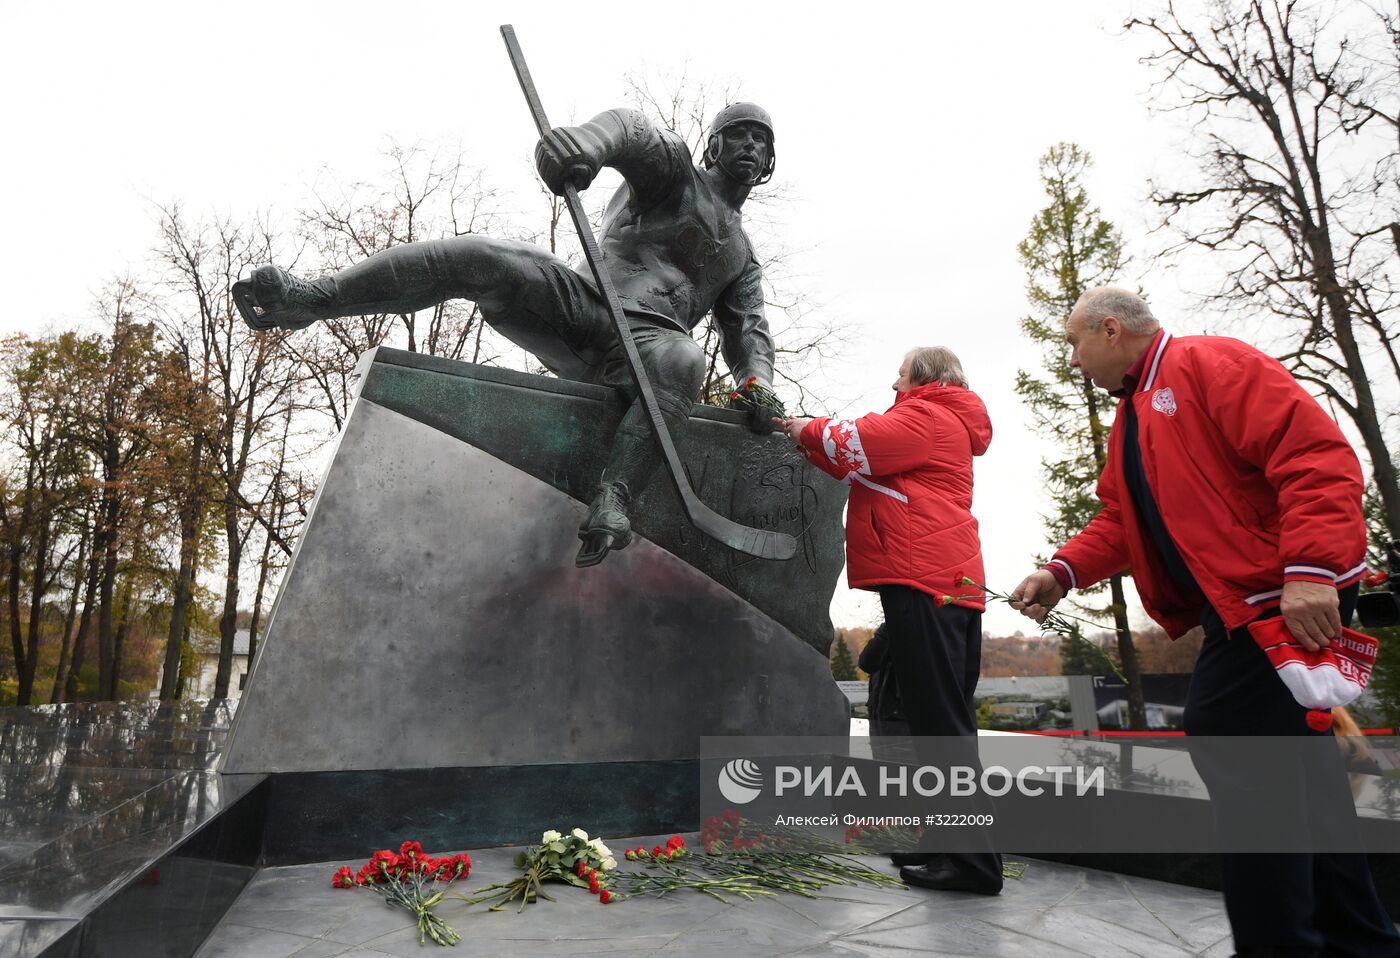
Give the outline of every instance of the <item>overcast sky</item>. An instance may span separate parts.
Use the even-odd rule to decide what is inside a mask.
[[[1149,113],[1139,42],[1119,33],[1128,2],[1006,0],[993,4],[866,3],[840,6],[767,3],[389,3],[59,4],[9,0],[0,12],[5,149],[1,157],[8,228],[0,232],[6,296],[0,332],[36,332],[87,318],[94,291],[115,274],[140,269],[157,235],[153,204],[179,201],[190,214],[291,214],[325,172],[344,182],[381,176],[386,142],[456,146],[521,208],[539,201],[529,159],[535,135],[496,27],[513,22],[553,122],[580,120],[623,102],[623,75],[687,71],[694,77],[736,81],[775,117],[779,177],[794,197],[779,213],[783,244],[795,249],[796,282],[825,315],[852,331],[852,346],[823,371],[842,404],[824,412],[854,414],[887,407],[900,357],[912,345],[946,344],[961,355],[973,388],[987,401],[996,433],[990,452],[978,463],[976,502],[991,585],[1009,591],[1030,568],[1030,555],[1046,550],[1037,464],[1047,438],[1033,436],[1012,386],[1016,370],[1036,366],[1039,352],[1020,340],[1017,323],[1027,310],[1015,248],[1043,200],[1036,159],[1055,141],[1072,140],[1094,154],[1090,193],[1138,256],[1125,283],[1142,283],[1163,321],[1176,332],[1200,332],[1206,320],[1184,314],[1182,289],[1207,283],[1151,269],[1147,180],[1182,168],[1184,134],[1174,120]],[[837,625],[874,622],[879,603],[841,587],[832,609]],[[985,623],[991,632],[1011,632],[1025,622],[1007,609],[992,609]]]

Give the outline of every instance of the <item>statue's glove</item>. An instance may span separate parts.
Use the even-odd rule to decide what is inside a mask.
[[[731,407],[748,413],[748,426],[755,433],[766,434],[776,430],[778,426],[773,422],[773,418],[787,419],[787,414],[783,404],[769,386],[759,383],[756,377],[751,376],[740,388],[731,394]]]
[[[563,195],[565,182],[571,182],[579,190],[585,190],[596,176],[601,166],[602,145],[594,134],[585,128],[564,126],[552,129],[538,141],[535,152],[537,171],[548,188],[557,195]]]

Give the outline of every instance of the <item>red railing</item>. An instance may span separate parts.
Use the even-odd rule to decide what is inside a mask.
[[[1177,730],[1142,731],[1108,730],[1052,729],[1048,730],[1023,730],[1028,734],[1065,737],[1179,737],[1186,735],[1183,731]],[[1362,735],[1373,736],[1389,736],[1400,735],[1400,730],[1392,728],[1362,729]]]

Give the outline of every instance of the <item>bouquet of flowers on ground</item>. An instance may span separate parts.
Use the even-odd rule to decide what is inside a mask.
[[[924,831],[923,826],[906,826],[868,820],[861,820],[850,825],[845,832],[846,853],[859,855],[888,854],[894,852],[913,852],[919,850]]]
[[[673,836],[664,847],[632,849],[625,856],[643,865],[643,872],[619,872],[613,881],[616,888],[629,894],[661,896],[685,887],[724,900],[728,893],[750,900],[784,891],[809,897],[824,886],[836,884],[906,887],[898,877],[880,872],[841,854],[843,847],[807,833],[778,827],[765,830],[730,810],[707,821],[699,839],[705,853],[691,853],[680,836]]]
[[[439,858],[425,855],[419,841],[405,841],[397,854],[387,849],[378,851],[356,873],[348,865],[341,868],[333,875],[332,885],[336,888],[370,888],[382,895],[389,905],[403,908],[415,916],[420,933],[420,945],[429,936],[438,945],[455,945],[461,937],[431,910],[442,899],[445,889],[436,888],[438,884],[446,885],[469,874],[472,861],[466,853]]]
[[[583,888],[598,896],[601,903],[608,904],[614,895],[607,887],[608,875],[615,870],[618,863],[601,839],[589,837],[582,829],[574,828],[567,836],[553,829],[544,832],[539,845],[516,856],[515,865],[523,870],[523,874],[513,880],[484,887],[471,896],[457,896],[472,904],[491,901],[491,911],[499,911],[518,898],[520,902],[517,911],[522,911],[526,905],[540,899],[553,900],[542,889],[543,882],[557,881]]]

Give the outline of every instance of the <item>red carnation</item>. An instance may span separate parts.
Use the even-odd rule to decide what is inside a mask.
[[[680,847],[684,847],[685,843],[683,838],[678,835],[674,835],[668,840],[667,845],[668,850]]]
[[[651,855],[656,858],[660,858],[663,854],[663,850],[661,846],[657,844],[652,850]]]
[[[375,852],[369,861],[370,870],[376,877],[391,874],[400,864],[399,855],[389,850],[380,850]]]
[[[589,877],[589,891],[594,894],[599,894],[601,886],[595,873],[591,873]]]
[[[352,888],[356,883],[355,876],[352,870],[349,866],[344,866],[335,872],[332,882],[332,888]]]
[[[399,856],[412,860],[423,856],[423,851],[420,842],[413,840],[402,842],[399,852]]]
[[[581,860],[577,863],[576,870],[577,877],[583,878],[587,870],[586,861]]]
[[[1385,584],[1389,578],[1389,574],[1384,571],[1378,571],[1366,576],[1362,581],[1367,587],[1377,587]]]
[[[752,375],[745,381],[745,390],[752,386],[758,381],[756,375]]]
[[[599,894],[600,903],[607,904],[612,900],[612,893],[607,889],[602,889]]]

